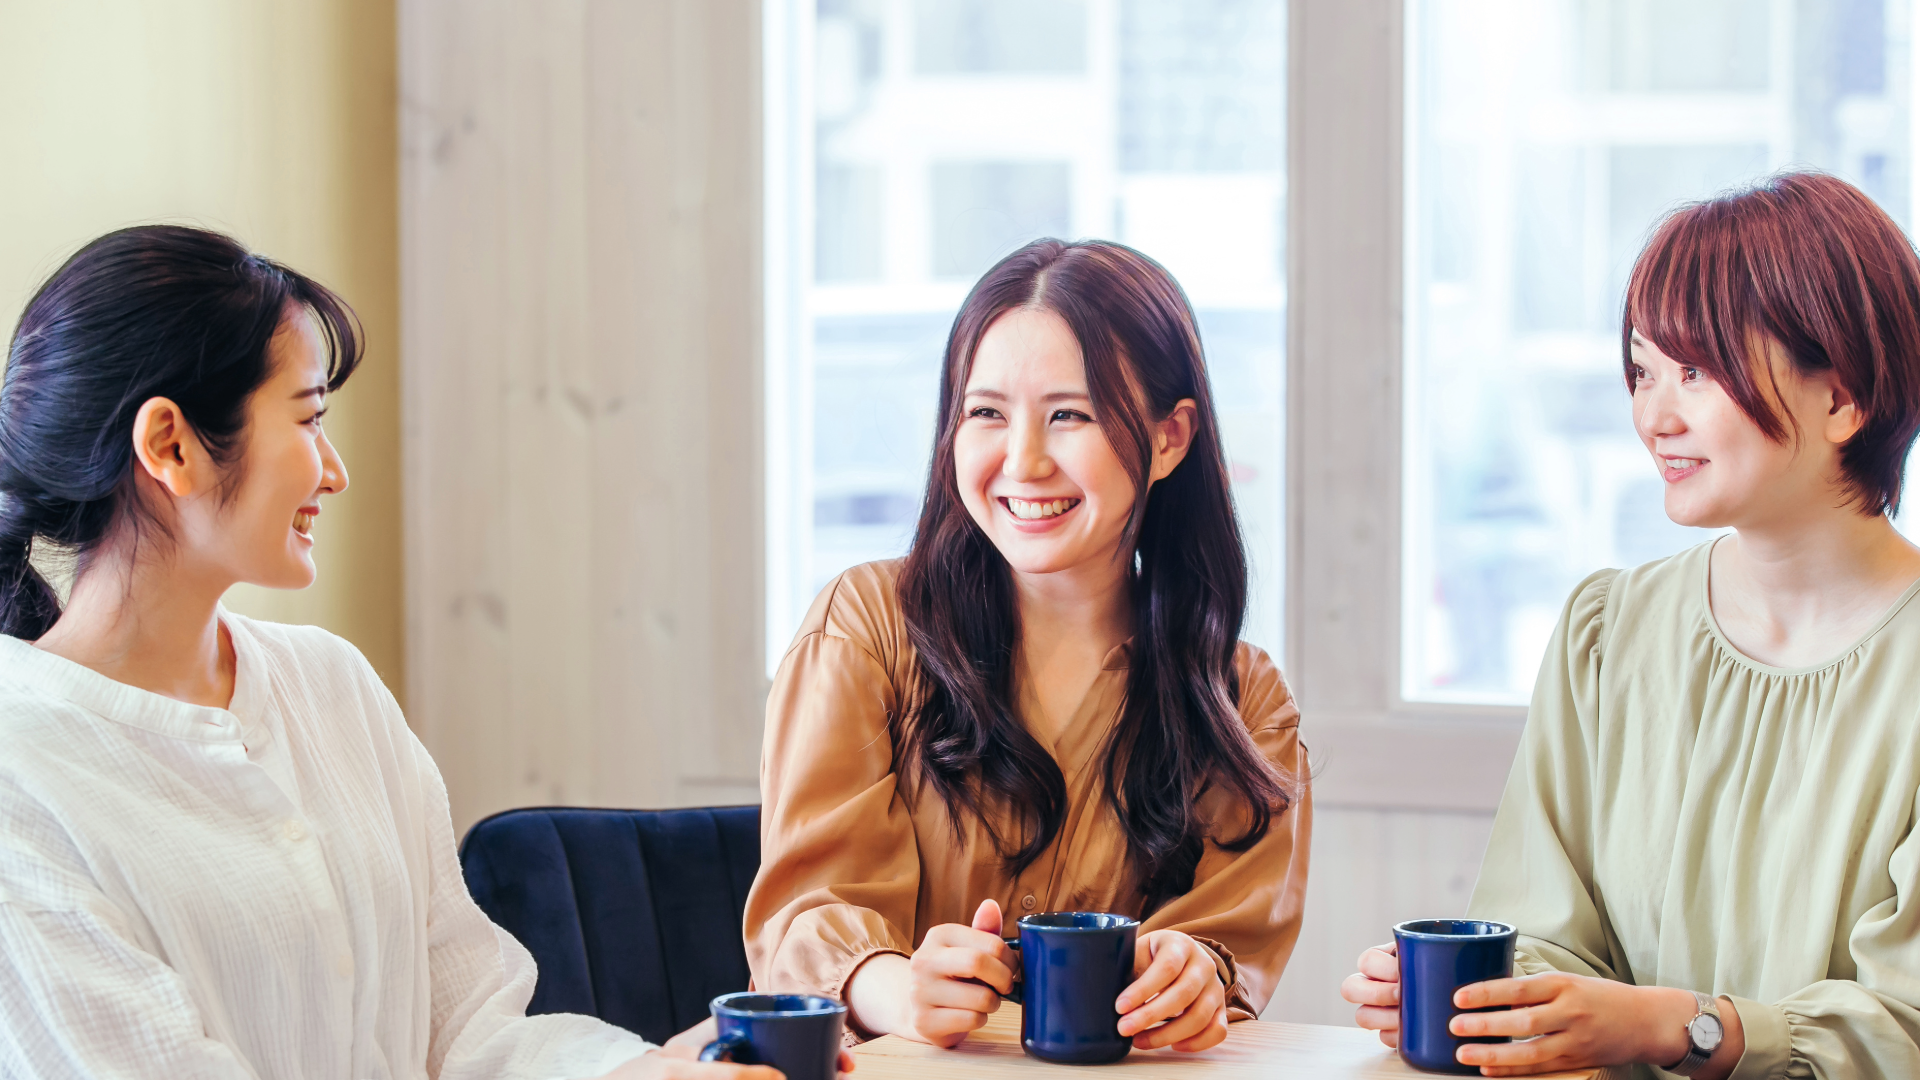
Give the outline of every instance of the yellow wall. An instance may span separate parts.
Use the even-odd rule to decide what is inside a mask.
[[[366,363],[334,401],[327,425],[351,472],[351,490],[328,501],[317,531],[318,584],[299,594],[237,588],[227,603],[248,615],[326,626],[361,647],[397,695],[404,683],[400,515],[395,13],[390,0],[0,0],[0,324],[9,333],[32,289],[80,244],[115,227],[160,219],[231,231],[250,247],[321,279],[348,298],[366,325],[370,346]]]

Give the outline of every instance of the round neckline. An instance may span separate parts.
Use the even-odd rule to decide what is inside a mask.
[[[1712,608],[1710,587],[1712,555],[1724,535],[1706,543],[1700,580],[1700,601],[1707,626],[1718,647],[1738,663],[1762,674],[1778,677],[1793,677],[1814,674],[1834,668],[1855,655],[1891,622],[1920,592],[1920,578],[1915,578],[1870,627],[1838,654],[1823,662],[1795,668],[1784,668],[1766,664],[1749,656],[1736,647],[1724,633]]]
[[[192,704],[114,679],[91,668],[20,639],[0,637],[0,652],[11,653],[11,661],[29,675],[27,685],[67,700],[110,721],[173,737],[202,742],[239,742],[256,710],[260,689],[253,685],[258,674],[256,658],[245,655],[253,650],[239,619],[222,607],[215,610],[233,645],[236,663],[234,693],[226,707]]]

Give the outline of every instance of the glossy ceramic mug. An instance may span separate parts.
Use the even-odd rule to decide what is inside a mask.
[[[843,1003],[826,997],[795,994],[765,994],[748,991],[723,995],[710,1002],[710,1010],[718,1025],[718,1037],[701,1051],[700,1060],[773,1066],[789,1080],[835,1080],[847,1009]]]
[[[1513,926],[1483,920],[1441,919],[1404,922],[1394,927],[1400,974],[1400,1054],[1409,1064],[1428,1071],[1479,1074],[1479,1067],[1459,1064],[1455,1055],[1459,1045],[1508,1042],[1508,1037],[1459,1037],[1450,1033],[1451,1018],[1463,1012],[1501,1011],[1505,1006],[1466,1011],[1454,1006],[1454,992],[1468,984],[1511,976],[1517,933]]]
[[[1064,1064],[1104,1064],[1126,1057],[1133,1040],[1119,1034],[1116,1000],[1132,981],[1139,920],[1118,913],[1054,912],[1024,916],[1018,921],[1019,939],[1008,942],[1021,956],[1021,978],[1007,999],[1022,1004],[1022,1046],[1027,1054],[1045,1061]]]

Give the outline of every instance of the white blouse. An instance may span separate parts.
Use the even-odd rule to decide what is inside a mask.
[[[588,1017],[523,1015],[537,976],[532,957],[473,904],[459,870],[443,781],[370,665],[350,644],[318,628],[263,623],[222,612],[238,661],[230,709],[192,706],[129,686],[0,634],[0,1076],[47,1078],[499,1078],[596,1077],[645,1051],[640,1037]]]

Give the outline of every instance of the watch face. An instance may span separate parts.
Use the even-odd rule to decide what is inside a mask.
[[[1720,1045],[1724,1034],[1722,1022],[1716,1017],[1709,1014],[1701,1014],[1693,1019],[1688,1026],[1689,1035],[1695,1047],[1710,1053]]]

